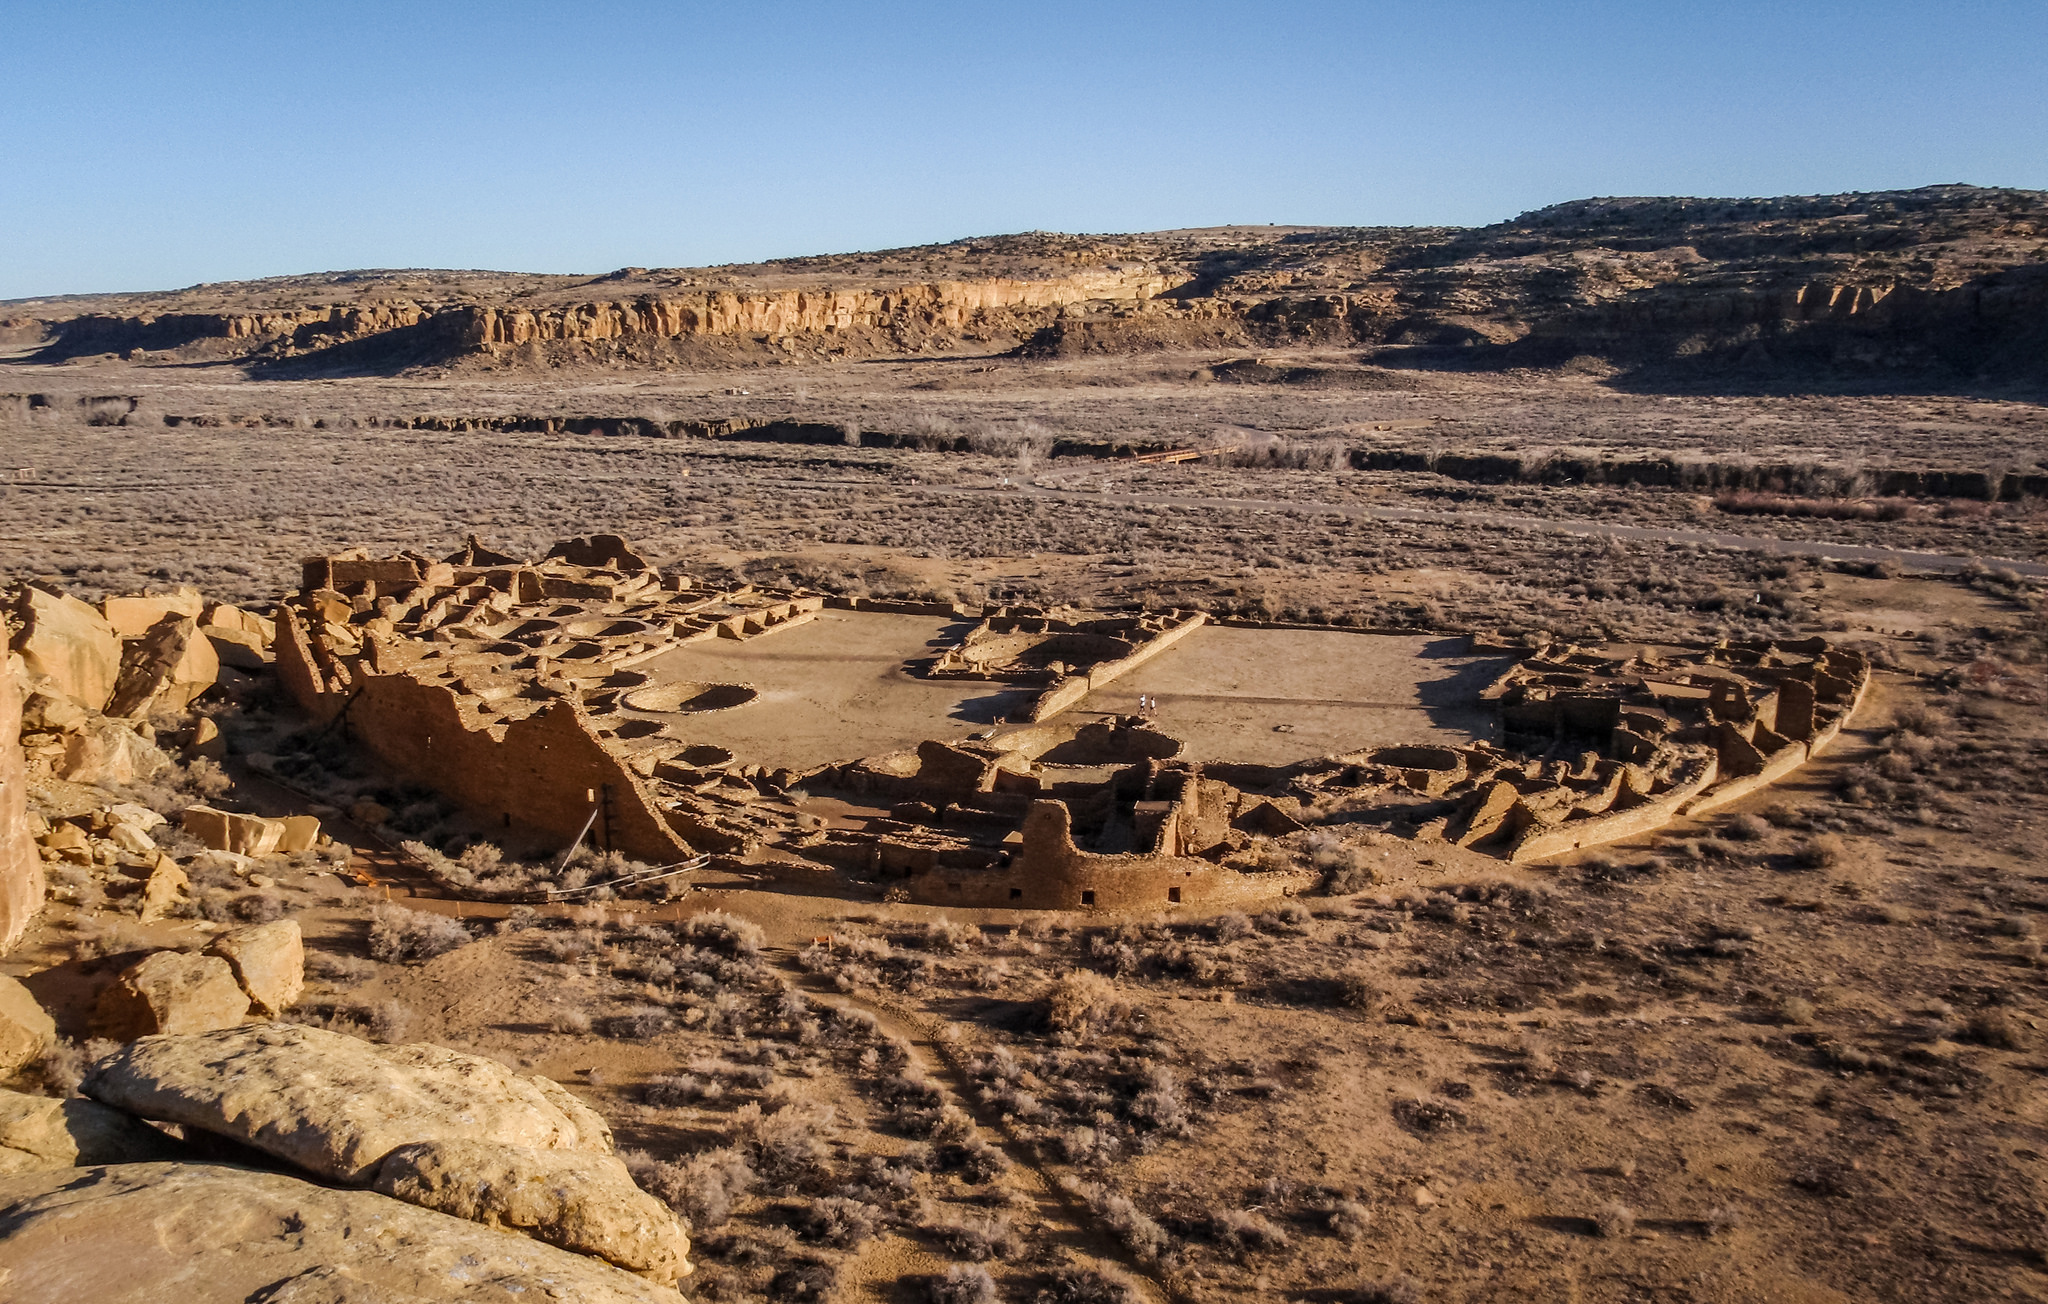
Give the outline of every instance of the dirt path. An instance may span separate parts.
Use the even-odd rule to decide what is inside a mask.
[[[953,1104],[993,1136],[1013,1165],[1007,1181],[1023,1188],[1049,1238],[1098,1261],[1109,1263],[1132,1275],[1155,1301],[1173,1298],[1151,1269],[1137,1262],[1116,1237],[1105,1228],[1085,1201],[1068,1191],[1041,1162],[1034,1147],[1007,1122],[976,1102],[972,1079],[952,1038],[942,1034],[950,1025],[889,996],[833,992],[829,998],[818,994],[816,981],[797,962],[793,948],[769,947],[764,952],[798,981],[813,988],[813,999],[820,1003],[852,1006],[872,1014],[884,1031],[908,1043],[913,1049],[912,1065],[943,1090]]]

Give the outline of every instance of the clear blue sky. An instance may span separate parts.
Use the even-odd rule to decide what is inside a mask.
[[[150,288],[331,268],[420,266],[588,272],[884,247],[1019,230],[1121,231],[1240,222],[1479,224],[1586,195],[1809,193],[1958,181],[2048,189],[2048,2],[1830,3],[1293,3],[771,4],[541,3],[113,3],[0,1],[0,297]]]

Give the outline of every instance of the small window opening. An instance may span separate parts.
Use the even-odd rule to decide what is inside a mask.
[[[1182,900],[1182,893],[1180,887],[1171,887],[1168,892],[1168,899],[1170,903],[1180,903]]]
[[[1096,895],[1093,890],[1084,890],[1081,895],[1083,906],[1091,906],[1095,904]]]
[[[1008,891],[1008,898],[1011,900],[1018,900],[1022,898],[1023,894],[1021,888],[1012,887]]]

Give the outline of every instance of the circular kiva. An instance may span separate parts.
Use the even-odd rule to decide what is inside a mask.
[[[759,690],[743,684],[716,684],[682,681],[660,684],[634,690],[624,695],[622,702],[632,710],[654,713],[694,714],[727,709],[743,705],[756,699]]]

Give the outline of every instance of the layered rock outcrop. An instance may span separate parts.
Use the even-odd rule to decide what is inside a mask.
[[[676,1291],[589,1257],[363,1190],[337,1190],[285,1175],[209,1164],[156,1162],[87,1167],[0,1178],[0,1225],[5,1228],[6,1295],[11,1304],[165,1304],[422,1304],[426,1301],[526,1304],[548,1301],[581,1304],[677,1304]]]
[[[170,1137],[126,1113],[88,1100],[54,1098],[0,1090],[0,1176],[71,1169],[96,1164],[149,1162],[184,1157],[184,1149]]]
[[[431,1140],[469,1140],[606,1156],[612,1152],[611,1130],[598,1115],[553,1081],[514,1073],[494,1061],[428,1045],[382,1047],[319,1029],[285,1024],[263,1024],[192,1036],[146,1037],[96,1065],[82,1088],[87,1096],[143,1117],[187,1125],[224,1135],[333,1180],[366,1185],[386,1156],[402,1145]]]
[[[688,1228],[667,1205],[640,1190],[612,1149],[611,1131],[599,1116],[550,1079],[515,1074],[496,1062],[424,1044],[386,1048],[318,1029],[276,1024],[199,1035],[147,1037],[96,1064],[83,1089],[106,1114],[159,1120],[225,1137],[330,1181],[374,1188],[394,1200],[512,1231],[612,1263],[656,1282],[671,1284],[690,1272]],[[246,962],[271,940],[246,931],[235,951]]]
[[[857,356],[964,341],[1036,356],[1354,344],[1456,349],[1461,363],[1548,364],[1583,354],[1666,368],[1826,369],[2042,378],[2048,343],[2039,308],[2048,289],[2048,194],[1938,185],[1907,191],[1747,200],[1634,198],[1575,201],[1478,228],[1221,228],[1101,238],[1033,233],[915,249],[717,269],[630,269],[592,280],[468,274],[374,277],[201,287],[185,296],[195,311],[165,312],[161,300],[66,319],[22,320],[17,329],[48,339],[44,357],[182,348],[277,361],[324,351],[334,362],[380,369],[520,350],[527,363],[596,357],[657,364],[830,353]],[[363,296],[346,305],[304,302],[313,293]]]

